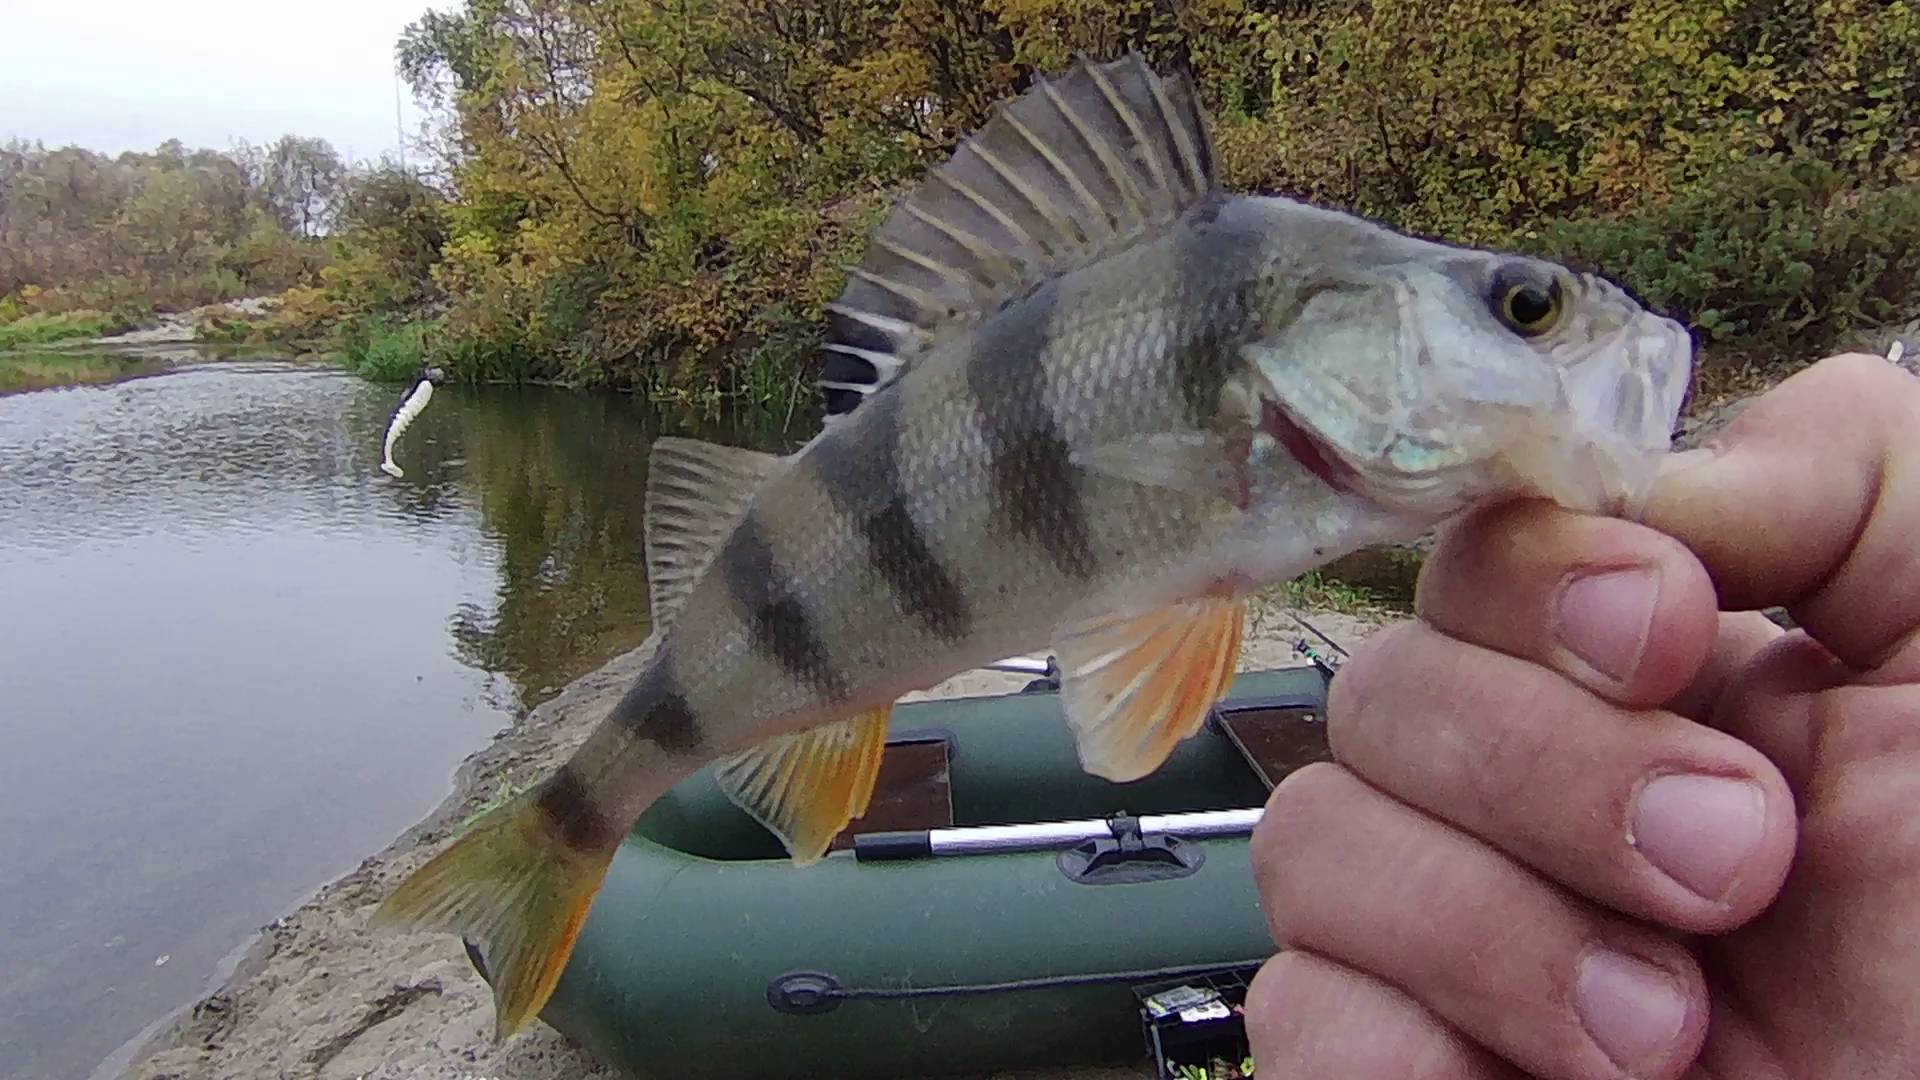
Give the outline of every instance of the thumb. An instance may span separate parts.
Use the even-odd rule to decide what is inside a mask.
[[[1852,354],[1829,358],[1789,378],[1755,402],[1706,449],[1675,455],[1664,469],[1646,505],[1642,521],[1689,546],[1708,569],[1726,611],[1784,605],[1805,630],[1856,671],[1876,667],[1920,627],[1920,429],[1920,380],[1880,357]]]

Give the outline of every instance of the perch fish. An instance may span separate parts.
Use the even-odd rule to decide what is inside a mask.
[[[1606,280],[1535,258],[1440,244],[1298,201],[1225,192],[1194,88],[1129,56],[1042,81],[1003,109],[890,211],[827,317],[823,431],[786,457],[666,437],[652,448],[644,514],[656,646],[644,671],[576,753],[535,788],[487,817],[399,886],[377,915],[383,925],[461,933],[478,947],[492,975],[500,1039],[536,1016],[555,986],[614,852],[640,813],[679,781],[709,764],[724,790],[807,864],[869,803],[893,703],[903,694],[1012,654],[1050,649],[1062,668],[1061,701],[1087,771],[1119,783],[1146,775],[1199,726],[1234,674],[1248,594],[1366,546],[1407,538],[1482,500],[1535,496],[1588,512],[1632,512],[1667,448],[1693,362],[1689,335]]]

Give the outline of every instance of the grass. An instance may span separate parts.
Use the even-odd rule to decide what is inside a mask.
[[[62,341],[97,337],[124,331],[132,325],[126,320],[100,311],[77,310],[55,314],[31,314],[0,325],[0,351],[53,344]]]
[[[1419,551],[1393,546],[1384,546],[1353,553],[1265,592],[1264,599],[1287,607],[1333,612],[1367,618],[1397,617],[1412,614],[1417,578],[1425,557]]]
[[[1322,611],[1330,611],[1359,616],[1372,616],[1395,610],[1396,606],[1370,588],[1353,584],[1331,576],[1320,570],[1314,570],[1282,584],[1272,591],[1272,599],[1288,607]]]
[[[462,820],[455,828],[456,835],[466,832],[470,827],[488,814],[498,809],[533,787],[533,783],[517,784],[503,778],[499,781],[495,792],[480,804],[475,811]]]
[[[340,359],[343,365],[367,380],[383,382],[405,382],[415,379],[424,365],[430,336],[437,328],[437,324],[423,321],[395,324],[380,318],[367,318],[343,325],[340,332]]]
[[[18,352],[0,354],[0,394],[67,386],[107,383],[149,370],[154,366],[148,362],[84,353],[51,353]]]

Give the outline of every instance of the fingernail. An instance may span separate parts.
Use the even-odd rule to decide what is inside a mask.
[[[1575,1004],[1580,1021],[1591,1038],[1620,1069],[1634,1075],[1642,1075],[1647,1067],[1663,1064],[1686,1020],[1688,1000],[1677,980],[1645,962],[1608,949],[1594,949],[1580,961],[1576,979]]]
[[[1742,780],[1693,774],[1665,774],[1648,781],[1637,795],[1632,812],[1630,842],[1656,867],[1700,897],[1718,901],[1730,890],[1740,871],[1762,841],[1766,816],[1765,797],[1755,785]]]
[[[1658,593],[1658,575],[1648,568],[1637,568],[1590,573],[1575,579],[1562,590],[1558,610],[1558,637],[1563,647],[1604,676],[1624,684],[1637,667],[1647,638]]]

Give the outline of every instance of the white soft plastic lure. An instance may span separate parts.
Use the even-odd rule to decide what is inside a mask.
[[[438,369],[430,369],[396,411],[390,421],[384,438],[382,470],[393,477],[399,478],[404,476],[404,472],[394,459],[393,450],[398,440],[405,431],[426,408],[432,397],[434,384],[439,378]]]

